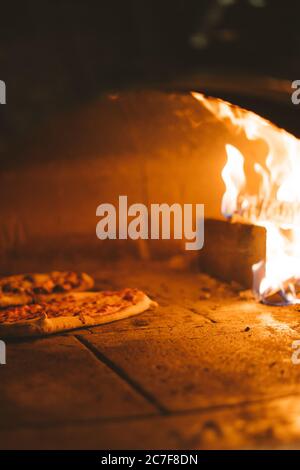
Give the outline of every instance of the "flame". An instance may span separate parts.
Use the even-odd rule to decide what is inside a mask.
[[[226,186],[226,190],[223,196],[222,201],[222,212],[225,216],[229,217],[236,212],[237,208],[237,202],[238,196],[246,181],[244,170],[244,158],[242,154],[233,146],[229,144],[226,144],[227,158],[227,163],[224,167],[222,171],[222,177],[224,182]]]
[[[203,104],[217,119],[229,124],[238,132],[244,132],[249,140],[262,139],[267,145],[268,150],[264,166],[255,161],[253,168],[260,181],[258,191],[254,194],[247,191],[247,180],[244,169],[245,159],[239,150],[232,145],[226,144],[227,161],[222,172],[222,177],[226,187],[222,202],[222,213],[228,218],[252,223],[266,228],[266,259],[253,265],[253,288],[255,293],[260,300],[267,303],[274,303],[271,297],[277,294],[281,295],[279,304],[300,303],[297,293],[297,287],[300,283],[300,185],[299,181],[300,171],[300,141],[294,136],[254,113],[241,108],[219,99],[206,97],[202,94],[193,92],[193,97]]]

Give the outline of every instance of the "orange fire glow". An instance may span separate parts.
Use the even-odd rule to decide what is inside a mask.
[[[297,287],[300,283],[300,141],[294,136],[254,113],[241,108],[219,99],[206,97],[202,94],[193,92],[193,97],[203,104],[218,119],[231,124],[238,131],[243,131],[249,140],[261,139],[266,143],[268,150],[264,164],[254,163],[253,169],[259,178],[259,187],[257,192],[253,194],[247,189],[247,176],[244,169],[245,158],[239,150],[231,144],[226,144],[227,161],[222,172],[222,177],[226,187],[222,202],[222,212],[225,217],[230,218],[233,222],[238,220],[265,227],[267,235],[266,258],[253,266],[253,284],[254,292],[260,300],[268,303],[275,293],[280,294],[281,303],[300,303],[297,293]]]

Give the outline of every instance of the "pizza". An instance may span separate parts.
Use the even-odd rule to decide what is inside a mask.
[[[144,293],[137,289],[128,288],[118,291],[88,292],[75,292],[59,297],[52,297],[47,301],[6,308],[0,310],[0,337],[22,337],[46,335],[72,329],[98,325],[111,322],[133,316],[143,312],[152,307],[156,307],[157,303],[153,301]]]
[[[48,273],[41,273],[23,274],[4,277],[0,279],[0,308],[11,306],[27,304],[38,301],[42,301],[53,296],[58,296],[70,292],[87,290],[93,287],[94,283],[93,279],[87,273],[79,273],[71,271],[55,271]]]

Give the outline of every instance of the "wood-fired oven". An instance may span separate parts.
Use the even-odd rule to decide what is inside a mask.
[[[116,17],[104,10],[99,34],[96,17],[88,23],[87,7],[65,5],[63,25],[67,25],[70,10],[75,24],[69,29],[55,20],[57,34],[50,27],[43,32],[36,26],[41,45],[24,33],[15,45],[8,41],[3,51],[18,50],[27,74],[28,102],[20,100],[13,110],[8,108],[14,90],[20,90],[18,67],[7,60],[6,93],[8,102],[1,109],[0,123],[6,139],[1,140],[0,195],[1,207],[0,230],[0,276],[56,270],[85,271],[94,277],[96,290],[116,290],[126,287],[138,287],[159,304],[158,308],[127,319],[103,325],[73,330],[47,337],[10,340],[1,337],[0,384],[0,448],[6,449],[135,449],[298,448],[300,443],[299,350],[300,331],[298,294],[299,282],[299,139],[298,108],[291,104],[291,82],[274,68],[264,73],[265,43],[258,53],[258,66],[254,61],[251,46],[243,56],[237,46],[247,41],[245,17],[232,7],[232,23],[240,19],[241,30],[222,22],[235,2],[211,2],[215,6],[203,15],[193,3],[201,24],[190,24],[193,14],[182,16],[183,30],[169,26],[169,35],[154,20],[153,10],[132,0]],[[151,236],[151,206],[161,204],[180,207],[204,205],[204,244],[202,249],[186,250],[186,237],[175,236],[175,217],[171,210],[169,236]],[[126,231],[133,216],[126,211],[125,236],[101,237],[96,228],[103,214],[96,210],[102,203],[118,209],[121,196],[128,206],[143,204],[148,224],[145,237],[128,237]],[[121,15],[130,10],[132,31],[122,27]],[[246,2],[248,11],[264,9],[264,2]],[[224,52],[233,44],[236,48],[227,68]],[[80,37],[75,34],[82,15],[87,23]],[[70,38],[75,41],[76,57],[68,57]],[[182,8],[177,1],[171,8],[175,19]],[[81,82],[78,76],[77,59],[85,72]],[[46,68],[49,81],[36,78]],[[116,212],[116,232],[120,229],[120,212]],[[193,230],[197,225],[196,212],[192,212]],[[175,58],[171,39],[177,38]],[[64,95],[65,105],[54,109]],[[163,17],[167,20],[167,7],[162,7]],[[244,61],[253,68],[249,75]],[[224,56],[218,50],[223,44]]]

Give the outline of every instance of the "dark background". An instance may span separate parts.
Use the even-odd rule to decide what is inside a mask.
[[[298,108],[290,104],[290,81],[300,78],[299,52],[300,48],[300,3],[296,1],[260,0],[172,0],[155,1],[145,0],[76,1],[31,0],[6,2],[1,4],[0,53],[0,78],[7,84],[7,105],[0,107],[0,150],[5,151],[8,144],[19,142],[33,133],[36,127],[51,116],[94,99],[105,91],[132,88],[162,88],[176,90],[202,89],[234,100],[249,107],[253,106],[267,116],[274,116],[275,123],[284,124],[282,105],[290,108],[286,126],[297,133],[299,127],[295,120]],[[274,79],[270,86],[265,80],[269,78]],[[264,104],[268,100],[268,111]]]

